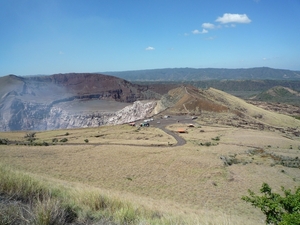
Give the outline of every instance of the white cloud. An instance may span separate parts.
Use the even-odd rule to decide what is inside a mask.
[[[203,23],[202,26],[202,28],[209,29],[214,29],[217,27],[213,24],[209,23]]]
[[[225,25],[226,28],[230,28],[231,27],[232,28],[236,27],[236,24],[228,24],[230,25]]]
[[[62,55],[65,53],[63,51],[59,51],[59,54]]]
[[[189,34],[188,33],[184,33],[184,36],[189,36]]]
[[[228,23],[250,23],[251,21],[246,14],[237,14],[225,13],[222,17],[218,17],[216,20],[216,22],[219,22],[223,24]]]
[[[155,50],[155,48],[150,46],[146,47],[148,48],[145,48],[146,51],[150,51]]]
[[[202,32],[202,34],[207,33],[209,32],[205,29],[203,29]]]
[[[201,31],[200,31],[196,29],[197,30],[193,30],[192,33],[195,34],[202,34],[207,33],[209,32],[205,29],[204,29]]]
[[[216,36],[213,36],[206,38],[206,40],[212,40],[216,39]]]

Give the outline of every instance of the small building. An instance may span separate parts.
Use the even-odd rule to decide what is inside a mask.
[[[177,132],[180,133],[186,133],[188,132],[184,129],[178,129]]]

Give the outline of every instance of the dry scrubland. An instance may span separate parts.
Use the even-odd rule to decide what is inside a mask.
[[[264,224],[264,217],[260,212],[241,200],[241,196],[247,194],[247,190],[251,189],[257,192],[263,182],[268,183],[276,191],[280,191],[280,186],[291,188],[300,185],[300,177],[299,168],[290,168],[279,165],[272,165],[272,158],[249,154],[249,150],[257,150],[295,157],[300,155],[300,139],[295,137],[289,138],[278,132],[264,131],[237,128],[220,125],[216,126],[207,126],[199,118],[194,127],[186,128],[188,132],[180,135],[187,140],[186,145],[176,147],[168,146],[175,143],[175,139],[156,128],[152,127],[140,129],[126,125],[95,128],[63,130],[40,132],[36,134],[37,142],[49,142],[49,146],[0,145],[0,164],[8,165],[12,168],[29,174],[37,179],[77,190],[92,190],[123,202],[129,202],[137,209],[146,209],[155,213],[156,217],[150,216],[146,219],[141,219],[143,215],[131,222],[137,224],[155,224],[160,223],[179,224],[183,223],[192,224]],[[0,138],[19,141],[24,140],[25,131],[24,132],[0,133]],[[231,166],[225,166],[220,156],[233,155],[242,162]],[[179,128],[186,127],[186,124],[175,123],[166,128],[175,131]],[[67,138],[68,142],[51,145],[54,138],[60,139]],[[118,223],[123,221],[110,216]]]

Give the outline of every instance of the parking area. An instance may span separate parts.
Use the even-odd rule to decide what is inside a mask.
[[[136,126],[140,126],[142,123],[142,127],[143,126],[148,123],[149,125],[160,129],[172,136],[176,139],[177,143],[175,146],[181,146],[185,144],[186,142],[186,140],[180,136],[175,132],[167,129],[166,127],[172,124],[181,123],[185,124],[189,124],[194,123],[193,117],[192,116],[184,115],[180,115],[178,116],[157,116],[153,118],[144,120],[136,121]]]

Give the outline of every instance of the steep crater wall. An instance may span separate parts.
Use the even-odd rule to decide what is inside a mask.
[[[73,74],[59,74],[48,76],[18,77],[12,75],[0,78],[2,84],[6,83],[2,90],[0,98],[0,131],[21,130],[43,130],[79,127],[98,126],[110,123],[114,124],[140,119],[152,110],[147,108],[153,106],[146,103],[135,103],[136,101],[149,100],[155,100],[161,96],[149,90],[147,86],[136,85],[124,80],[115,77],[98,74]],[[77,105],[82,108],[82,101],[91,101],[97,100],[134,104],[131,107],[132,116],[126,116],[127,120],[116,115],[119,110],[112,109],[112,110],[107,109],[103,110],[98,102],[96,101],[91,110],[87,109],[80,112],[75,112],[64,106],[72,105],[74,109]],[[146,114],[140,111],[143,104],[147,105]],[[64,105],[60,103],[69,103]]]

